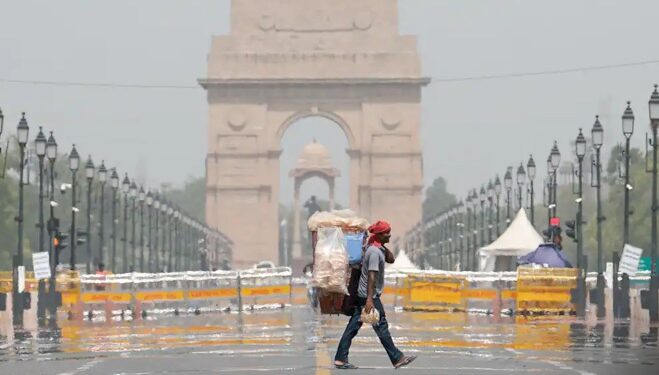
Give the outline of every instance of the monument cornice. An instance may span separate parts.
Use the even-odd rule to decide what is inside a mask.
[[[323,86],[332,85],[400,85],[428,86],[431,82],[431,77],[411,77],[377,78],[373,78],[204,78],[198,79],[198,83],[205,89],[212,87],[235,86],[280,86],[284,85],[293,86],[306,86],[319,85]]]

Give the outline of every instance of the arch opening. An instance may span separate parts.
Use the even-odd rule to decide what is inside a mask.
[[[280,264],[292,265],[297,269],[298,264],[309,262],[312,256],[309,237],[306,228],[306,222],[312,210],[313,204],[304,205],[314,196],[319,209],[328,210],[332,202],[335,208],[348,207],[350,188],[349,184],[350,160],[346,151],[349,147],[349,136],[341,125],[325,116],[318,115],[294,116],[292,122],[288,121],[281,126],[280,143],[282,151],[280,158],[279,221],[285,226],[280,228],[280,245],[279,258]]]

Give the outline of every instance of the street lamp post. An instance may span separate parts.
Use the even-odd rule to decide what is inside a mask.
[[[602,233],[601,228],[604,218],[602,215],[601,192],[601,165],[600,154],[603,143],[603,128],[599,120],[599,116],[596,116],[596,120],[591,131],[593,146],[596,152],[595,160],[592,165],[595,170],[595,180],[597,213],[596,222],[597,262],[597,270],[598,274],[597,279],[598,301],[597,316],[600,318],[605,316],[604,299],[604,295],[605,281],[603,273],[604,267],[602,249]]]
[[[149,272],[153,272],[153,255],[152,240],[151,236],[152,232],[151,233],[152,221],[152,215],[153,197],[150,191],[146,195],[147,213],[148,218],[147,223],[147,243],[148,255],[147,259],[148,267]]]
[[[100,194],[100,214],[98,222],[99,222],[99,262],[100,263],[106,264],[105,260],[104,237],[104,211],[104,192],[105,186],[107,179],[107,170],[104,164],[103,159],[98,171],[98,177],[100,184],[101,189]]]
[[[39,163],[39,222],[38,226],[39,230],[39,252],[45,251],[44,240],[45,240],[44,223],[44,213],[43,200],[44,196],[43,189],[43,183],[44,159],[46,155],[47,140],[42,130],[42,127],[39,127],[39,132],[35,140],[35,148]]]
[[[523,196],[523,188],[526,178],[526,173],[525,171],[522,163],[521,162],[517,170],[516,176],[516,180],[518,187],[518,208],[521,209],[523,208],[522,198]]]
[[[471,243],[471,231],[473,230],[472,225],[471,217],[472,213],[472,200],[471,193],[468,191],[465,201],[466,229],[465,234],[466,232],[466,243],[465,260],[464,258],[465,264],[465,270],[470,270],[470,256],[469,256],[472,244]]]
[[[128,233],[127,229],[128,225],[128,211],[129,201],[130,181],[126,172],[122,184],[122,192],[124,197],[123,212],[123,235],[122,239],[123,245],[122,270],[123,273],[127,273],[129,269],[128,266],[129,263],[128,258]]]
[[[507,204],[506,211],[506,226],[509,226],[511,221],[511,201],[512,181],[512,177],[511,168],[508,168],[504,176],[504,182],[506,193],[506,206]]]
[[[58,229],[54,215],[54,166],[57,155],[57,144],[51,131],[47,141],[46,148],[46,154],[49,160],[50,171],[49,180],[50,184],[49,201],[50,214],[48,224],[47,226],[49,235],[49,251],[51,274],[49,282],[49,314],[52,321],[55,321],[56,317],[57,307],[55,303],[56,279],[55,273],[58,262],[58,255],[53,243],[56,230]]]
[[[554,144],[551,150],[550,155],[550,162],[552,170],[552,175],[553,179],[552,184],[552,191],[553,195],[552,202],[553,205],[552,210],[552,217],[557,217],[557,174],[561,159],[561,155],[555,140]]]
[[[553,167],[551,161],[551,154],[547,160],[547,180],[545,185],[547,193],[546,196],[547,218],[547,227],[549,231],[551,229],[550,224],[552,216],[553,200]]]
[[[536,170],[536,166],[532,155],[530,155],[527,165],[527,173],[529,185],[529,193],[530,201],[529,205],[530,213],[530,220],[532,225],[534,226],[534,181]]]
[[[160,209],[162,214],[162,228],[163,226],[162,235],[162,260],[163,268],[166,269],[166,272],[170,272],[170,268],[167,257],[168,253],[168,244],[167,237],[168,233],[171,233],[171,228],[168,211],[168,203],[164,198],[161,203]]]
[[[481,209],[481,239],[480,243],[481,247],[485,246],[485,226],[486,228],[485,219],[485,208],[486,192],[484,186],[481,186],[480,194],[479,194]]]
[[[13,267],[13,310],[13,325],[23,326],[23,293],[19,289],[18,281],[19,267],[23,269],[23,224],[24,218],[23,214],[24,208],[24,191],[23,189],[24,181],[25,148],[27,144],[29,133],[29,127],[25,118],[25,113],[23,113],[21,118],[17,127],[17,138],[19,146],[20,167],[19,174],[19,208],[17,217],[15,219],[18,225],[18,231],[17,252],[14,258]]]
[[[144,191],[143,187],[140,187],[138,199],[139,199],[140,211],[140,253],[139,266],[140,272],[145,272],[144,267],[144,253],[145,249],[144,246],[144,205],[146,197],[145,191]]]
[[[77,248],[75,221],[78,209],[76,206],[76,201],[77,183],[76,179],[80,161],[80,157],[74,144],[71,152],[69,156],[69,168],[72,174],[72,210],[70,234],[69,238],[71,251],[70,254],[70,270],[76,270],[76,246]]]
[[[488,203],[489,201],[488,212],[488,243],[491,243],[493,240],[493,224],[494,198],[494,186],[491,180],[490,180],[487,187]]]
[[[170,202],[167,209],[168,225],[168,248],[169,250],[166,255],[167,257],[167,268],[168,272],[174,271],[173,257],[174,247],[174,236],[176,233],[176,227],[177,225],[174,216],[173,217],[174,210]]]
[[[623,238],[622,249],[629,241],[629,217],[630,213],[629,202],[629,196],[631,188],[630,181],[630,140],[634,130],[634,115],[630,105],[629,100],[622,116],[622,131],[625,138],[625,148],[624,152],[625,158],[624,176],[625,180],[624,193]],[[613,305],[614,317],[619,318],[624,318],[628,317],[628,309],[621,308],[627,304],[624,300],[629,298],[628,294],[621,294],[624,292],[619,287],[618,276],[620,259],[618,252],[613,250],[613,278],[612,282],[613,290]],[[622,277],[629,277],[625,273]]]
[[[86,270],[87,274],[91,274],[92,270],[92,262],[91,239],[91,201],[92,183],[94,178],[95,172],[95,167],[90,155],[89,154],[85,167],[85,173],[87,181],[87,224],[86,233],[87,231],[86,240],[86,253],[87,257],[86,266]]]
[[[575,146],[576,155],[578,160],[578,168],[577,175],[578,179],[577,200],[577,211],[575,227],[577,238],[577,253],[576,257],[578,273],[577,280],[577,296],[576,311],[578,317],[585,317],[585,297],[586,293],[585,276],[585,265],[583,253],[583,233],[582,235],[583,220],[583,162],[586,152],[586,140],[580,128],[579,133],[576,139]]]
[[[116,273],[116,243],[117,233],[116,229],[117,219],[116,214],[117,194],[119,187],[119,176],[117,173],[116,168],[113,167],[111,177],[112,199],[112,226],[111,224],[112,232],[112,237],[111,235],[112,242],[111,246],[112,250],[112,256],[111,269],[113,273]]]
[[[159,220],[160,206],[161,204],[159,195],[155,195],[153,204],[155,216],[155,227],[154,242],[152,251],[154,252],[154,272],[160,272],[159,249]]]
[[[657,273],[657,211],[659,208],[657,205],[657,150],[659,145],[657,143],[657,136],[659,125],[659,94],[656,83],[653,92],[649,101],[649,116],[651,121],[653,156],[652,179],[652,201],[651,212],[652,218],[651,222],[652,227],[651,234],[651,275],[650,290],[649,311],[650,319],[653,323],[659,321],[659,303],[657,295],[659,287],[659,277]]]
[[[135,268],[137,251],[136,246],[136,211],[137,189],[137,185],[133,179],[130,185],[130,194],[132,206],[131,221],[131,252],[132,250],[131,259],[131,263],[129,268],[130,272],[134,272]]]
[[[44,173],[44,159],[46,155],[46,146],[47,140],[42,130],[42,127],[39,127],[39,131],[34,141],[36,154],[38,158],[39,170],[39,192],[38,196],[39,210],[39,221],[37,225],[39,233],[38,244],[38,252],[45,252],[45,246],[44,242],[45,238],[44,213],[43,201],[44,199],[43,187]],[[41,279],[38,282],[38,290],[40,301],[46,301],[45,280]],[[40,322],[45,316],[45,308],[46,304],[40,303],[38,307],[37,315]]]
[[[502,191],[502,187],[500,179],[498,175],[495,177],[494,188],[496,199],[496,233],[497,239],[500,235],[500,196]]]

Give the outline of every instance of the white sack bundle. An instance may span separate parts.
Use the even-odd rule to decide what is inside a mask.
[[[344,243],[344,237],[341,228],[335,227],[320,228],[318,232],[318,239],[315,250],[315,262],[313,272],[313,285],[327,292],[336,292],[348,295],[347,285],[348,271],[348,255]]]

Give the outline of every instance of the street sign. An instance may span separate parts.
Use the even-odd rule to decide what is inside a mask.
[[[48,252],[37,252],[32,254],[35,279],[39,280],[40,279],[47,279],[51,277],[51,272],[50,265],[49,256]]]
[[[640,260],[638,268],[638,271],[651,271],[651,257],[641,257]]]
[[[22,293],[25,289],[25,266],[19,266],[17,267],[17,271],[18,277],[17,284],[18,293]]]
[[[638,248],[630,245],[629,244],[625,244],[622,255],[619,265],[619,272],[628,274],[630,276],[635,276],[637,271],[639,268],[639,264],[641,257],[643,253],[643,249]]]

